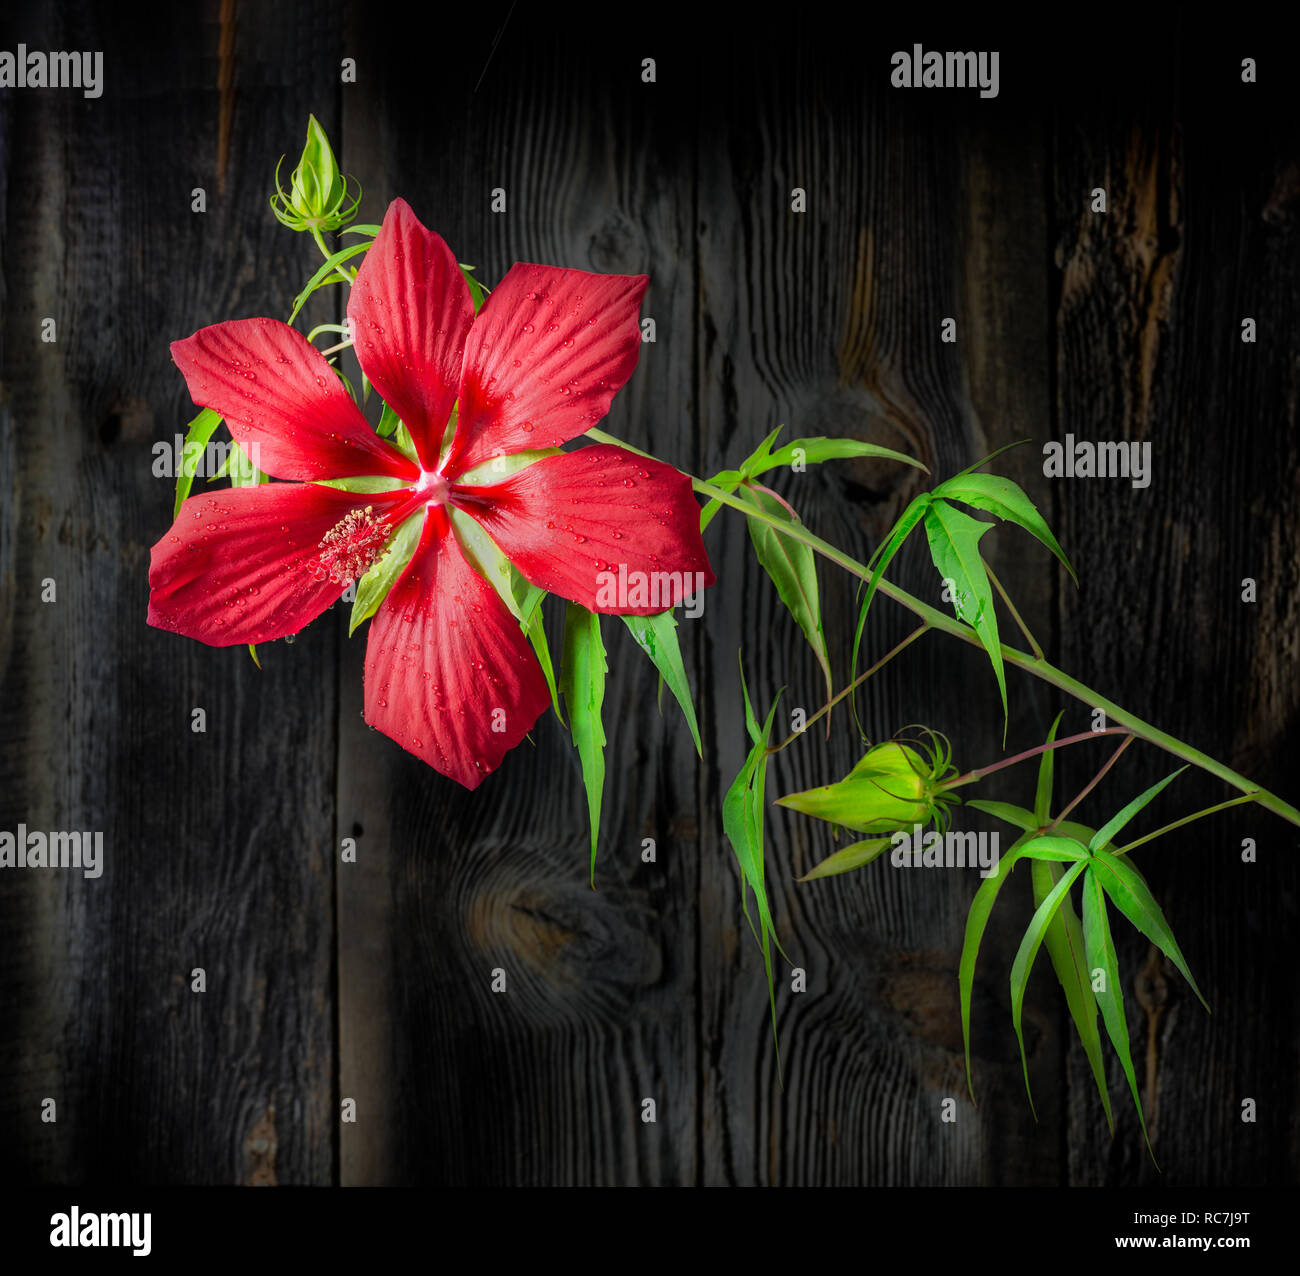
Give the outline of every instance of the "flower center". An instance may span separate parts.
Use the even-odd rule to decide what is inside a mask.
[[[375,514],[373,506],[352,510],[319,541],[320,553],[317,562],[317,580],[327,578],[344,588],[365,574],[380,557],[389,533],[388,522]]]
[[[412,490],[413,497],[422,502],[435,505],[441,505],[446,503],[451,486],[440,471],[422,471],[419,479]]]

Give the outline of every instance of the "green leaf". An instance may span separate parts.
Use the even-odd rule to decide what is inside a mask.
[[[795,452],[800,449],[804,454],[801,461],[805,464],[818,464],[829,460],[862,457],[872,457],[896,461],[927,472],[927,468],[919,460],[897,451],[855,439],[818,437],[795,439],[764,459],[760,468],[748,471],[752,476],[778,467],[793,465],[796,459]]]
[[[310,296],[327,281],[337,267],[346,261],[367,251],[371,245],[369,240],[341,249],[330,255],[313,275],[295,300],[288,322],[292,324]]]
[[[1035,802],[1034,815],[1040,827],[1045,827],[1050,821],[1050,810],[1054,779],[1054,765],[1055,749],[1047,749],[1041,754]],[[1057,714],[1045,742],[1050,745],[1055,741],[1057,731],[1064,711]]]
[[[197,468],[212,435],[223,420],[220,414],[209,408],[203,408],[188,425],[185,439],[181,454],[180,469],[176,477],[176,483],[173,518],[178,517],[183,501],[189,496]]]
[[[1040,541],[1055,555],[1078,585],[1077,575],[1045,521],[1026,493],[1012,480],[1003,476],[971,473],[961,475],[947,481],[934,490],[933,496],[960,501],[966,505],[992,513],[998,518],[1016,523]]]
[[[590,825],[590,881],[594,889],[594,870],[600,822],[605,766],[603,752],[606,742],[601,718],[607,669],[606,656],[600,628],[600,616],[570,601],[566,606],[560,688],[567,704],[571,735],[578,750],[586,790]]]
[[[1015,447],[1019,446],[1031,440],[1024,438],[1002,446],[952,477],[948,482],[964,477],[981,468],[999,456]]]
[[[545,630],[543,613],[540,606],[534,606],[530,609],[525,609],[525,619],[520,623],[532,646],[540,664],[550,692],[553,710],[561,724],[566,726],[561,708],[549,645]],[[540,602],[543,592],[539,590],[536,602]]]
[[[1089,972],[1100,970],[1104,976],[1104,990],[1094,992],[1110,1039],[1126,1076],[1152,1160],[1156,1161],[1146,1126],[1132,1061],[1117,959],[1107,918],[1104,887],[1090,868],[1084,876],[1082,921],[1087,965]]]
[[[1125,916],[1175,964],[1208,1012],[1210,1008],[1190,972],[1165,916],[1141,876],[1127,860],[1098,849],[1094,854],[1093,872],[1109,897]]]
[[[1095,850],[1105,847],[1113,842],[1116,836],[1134,816],[1149,804],[1167,785],[1187,768],[1185,765],[1155,784],[1131,801],[1095,833],[1089,844],[1090,849]]]
[[[1025,854],[1037,859],[1064,862],[1086,861],[1089,857],[1089,853],[1085,846],[1072,838],[1047,835],[1034,838],[1026,847]]]
[[[623,619],[637,644],[651,660],[681,708],[696,746],[698,754],[702,757],[702,748],[692,696],[685,672],[676,630],[677,624],[674,613],[670,610],[653,615],[641,616],[623,615]]]
[[[338,234],[356,233],[373,238],[378,235],[383,226],[376,224],[370,224],[356,223],[352,225],[341,229]]]
[[[990,658],[998,683],[1004,711],[1004,736],[1007,712],[1007,700],[1002,656],[991,585],[979,551],[979,540],[992,525],[970,517],[944,501],[932,499],[925,513],[925,524],[933,561],[942,578],[952,582],[957,617],[974,629]]]
[[[481,310],[486,297],[486,292],[472,272],[477,268],[458,263],[462,274],[469,288],[476,314]]]
[[[721,488],[729,494],[733,492],[744,477],[739,470],[726,470],[716,475],[708,481],[713,486]],[[701,533],[705,530],[723,504],[716,498],[711,498],[701,510]]]
[[[745,916],[754,930],[749,914],[746,887],[754,893],[761,928],[754,934],[762,949],[768,986],[772,1028],[780,1073],[780,1062],[771,953],[771,945],[774,940],[778,951],[784,952],[775,934],[765,882],[763,818],[764,814],[764,793],[768,756],[767,750],[780,692],[774,702],[761,729],[757,725],[745,683],[742,660],[741,677],[747,728],[753,743],[744,765],[725,796],[723,804],[723,826],[742,873],[742,903]]]
[[[418,544],[424,521],[423,511],[406,518],[391,536],[385,553],[357,582],[349,624],[349,637],[365,621],[374,615],[393,585],[412,557]]]
[[[859,841],[842,848],[820,862],[808,873],[795,881],[804,882],[845,873],[869,864],[879,857],[892,843],[892,836]]]
[[[232,439],[223,468],[228,471],[232,487],[253,487],[269,481],[269,476],[265,475],[253,462],[238,442]]]
[[[1015,842],[1005,855],[1001,856],[992,875],[982,880],[970,906],[959,964],[959,983],[962,1024],[969,1092],[974,1103],[973,1077],[971,1067],[970,1042],[970,1017],[972,992],[979,947],[993,907],[1003,885],[1021,856],[1030,835],[1026,834]]]
[[[515,571],[510,561],[491,538],[484,528],[471,516],[459,509],[447,505],[449,518],[456,540],[470,565],[491,584],[513,615],[521,622],[526,618],[520,601],[514,589]]]
[[[1034,832],[1045,825],[1047,821],[1039,821],[1034,814],[1021,807],[999,801],[968,799],[966,805],[987,813],[1025,831]]]
[[[326,486],[353,493],[369,494],[396,490],[409,485],[391,476],[354,476],[345,478],[326,480],[315,480],[319,486]]]
[[[1034,1108],[1023,1038],[1022,1017],[1023,1002],[1029,975],[1035,958],[1050,923],[1074,882],[1087,867],[1086,861],[1080,861],[1071,865],[1037,908],[1026,931],[1012,965],[1010,983],[1013,1024],[1019,1044],[1025,1083],[1032,1112]]]
[[[381,416],[375,431],[381,436],[386,438],[392,435],[401,423],[400,419],[397,414],[387,402],[383,402]]]
[[[750,517],[747,521],[758,561],[772,580],[782,601],[803,632],[823,673],[828,701],[832,698],[832,675],[822,623],[815,554],[809,546],[783,535],[769,524]],[[792,524],[789,511],[768,493],[742,487],[743,500],[770,515]]]
[[[855,633],[851,660],[850,683],[856,681],[860,646],[868,611],[880,580],[888,566],[912,530],[924,515],[930,500],[929,493],[921,493],[910,502],[894,526],[889,535],[873,555],[866,595],[860,610]],[[865,734],[861,730],[857,712],[857,697],[856,689],[850,698],[854,722],[865,740]]]
[[[1098,1009],[1092,990],[1085,954],[1082,926],[1067,894],[1045,932],[1044,941],[1099,1091],[1109,1128],[1113,1135],[1113,1118],[1106,1081],[1099,1029],[1097,1021]],[[1042,904],[1065,871],[1058,864],[1035,859],[1031,870],[1036,908]]]

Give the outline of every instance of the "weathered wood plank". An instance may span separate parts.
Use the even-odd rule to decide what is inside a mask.
[[[1121,481],[1061,481],[1062,530],[1075,551],[1084,588],[1062,607],[1062,653],[1068,666],[1131,709],[1287,794],[1297,775],[1295,585],[1300,554],[1296,516],[1296,369],[1300,318],[1294,215],[1296,144],[1277,88],[1241,84],[1239,54],[1182,40],[1142,67],[1106,104],[1061,111],[1054,124],[1058,437],[1150,442],[1153,474],[1145,490]],[[1295,830],[1243,808],[1157,842],[1137,855],[1215,1012],[1208,1018],[1180,977],[1125,925],[1119,927],[1129,1025],[1163,1175],[1147,1159],[1118,1068],[1110,1069],[1119,1133],[1109,1146],[1088,1105],[1072,1104],[1069,1170],[1073,1182],[1258,1183],[1278,1181],[1295,1161],[1294,1078],[1266,1061],[1295,1028]],[[1173,767],[1151,749],[1136,755],[1082,811],[1099,817]],[[1232,795],[1223,786],[1189,771],[1144,818],[1149,826]],[[1259,863],[1240,862],[1241,838],[1258,839]],[[1260,1107],[1258,1123],[1242,1124],[1240,1102],[1252,1096]],[[1260,324],[1257,344],[1240,341],[1244,316]],[[1107,190],[1108,213],[1088,211],[1095,187]],[[1242,580],[1257,578],[1259,601],[1242,603]],[[1078,785],[1087,774],[1069,763],[1064,775]],[[1086,1092],[1075,1058],[1076,1097]]]
[[[291,16],[243,14],[238,39],[242,92],[224,197],[217,196],[216,28],[175,17],[153,33],[172,53],[163,66],[109,13],[45,8],[28,34],[48,46],[105,50],[105,95],[90,103],[74,92],[15,95],[6,108],[14,130],[6,151],[4,540],[12,548],[6,573],[2,827],[103,830],[105,864],[102,878],[6,873],[4,997],[16,1031],[6,1035],[5,1173],[40,1182],[327,1182],[333,1161],[330,866],[334,741],[334,638],[322,629],[291,650],[266,651],[261,675],[242,650],[213,650],[146,628],[148,550],[170,521],[171,481],[152,475],[151,443],[183,428],[193,410],[164,343],[223,317],[280,309],[301,266],[263,209],[274,135],[300,134],[299,104],[283,85],[300,71],[266,49],[290,50]],[[41,1097],[57,1099],[58,1124],[40,1123]],[[208,213],[191,213],[193,186],[207,187]],[[57,343],[40,342],[40,321],[56,319]],[[207,733],[191,732],[192,708],[207,710]],[[207,992],[190,992],[190,971],[205,968]],[[56,581],[57,602],[40,603],[41,580]]]
[[[361,636],[345,664],[340,828],[362,828],[360,864],[340,875],[342,1088],[384,1117],[344,1133],[343,1182],[516,1183],[674,1183],[694,1180],[697,1131],[694,910],[696,862],[693,748],[670,702],[660,722],[651,671],[618,620],[608,620],[607,780],[596,893],[587,885],[587,821],[576,755],[550,714],[480,790],[469,795],[359,725]],[[618,66],[568,39],[521,6],[483,69],[501,15],[472,15],[447,38],[468,53],[430,85],[419,52],[396,31],[369,24],[354,33],[360,75],[386,77],[382,97],[347,96],[342,141],[347,164],[362,178],[375,219],[398,193],[492,286],[517,259],[652,276],[644,312],[656,319],[657,338],[611,411],[605,428],[667,457],[690,457],[691,290],[691,137],[640,106],[639,64],[626,58]],[[644,1098],[656,1100],[656,1124],[641,1123]],[[645,837],[657,840],[656,863],[640,860]],[[494,186],[505,190],[506,212],[490,211]],[[505,971],[506,992],[492,993],[492,971]]]

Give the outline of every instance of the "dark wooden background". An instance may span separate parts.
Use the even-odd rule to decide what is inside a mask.
[[[576,756],[553,719],[470,796],[367,728],[360,717],[363,637],[347,640],[345,607],[251,661],[145,627],[148,551],[170,522],[171,483],[151,475],[151,443],[184,427],[193,410],[166,343],[219,319],[286,312],[317,254],[266,208],[276,158],[296,155],[312,110],[365,188],[367,221],[399,193],[491,284],[517,259],[651,275],[645,310],[658,327],[606,428],[705,475],[743,458],[769,429],[857,436],[914,451],[940,478],[1015,437],[1036,440],[999,462],[1039,500],[1081,574],[1078,592],[1031,539],[1009,527],[990,534],[995,564],[1053,658],[1089,684],[1285,794],[1300,799],[1298,446],[1300,141],[1275,33],[1200,33],[1173,15],[1093,36],[923,22],[906,28],[814,9],[734,22],[685,8],[430,7],[427,26],[376,4],[33,6],[10,12],[1,46],[105,50],[105,94],[0,90],[0,827],[103,829],[108,851],[103,877],[13,872],[0,879],[0,1134],[6,1178],[33,1183],[534,1184],[1247,1184],[1294,1182],[1299,1131],[1297,829],[1247,807],[1225,813],[1138,856],[1215,1011],[1208,1017],[1148,943],[1120,927],[1128,1020],[1163,1175],[1148,1160],[1116,1065],[1113,1142],[1045,958],[1032,979],[1025,1026],[1040,1120],[1027,1107],[1009,1015],[1006,975],[1030,906],[1028,881],[1011,883],[986,941],[975,998],[976,1110],[965,1096],[955,970],[975,873],[897,873],[885,864],[827,883],[792,882],[832,848],[826,830],[773,808],[767,858],[779,931],[809,990],[777,984],[785,1086],[779,1087],[760,956],[745,927],[719,806],[746,747],[735,662],[740,646],[759,705],[817,707],[817,669],[729,515],[708,533],[719,585],[683,636],[706,744],[703,764],[623,626],[609,622],[608,773],[597,892],[586,886],[586,817]],[[994,680],[980,654],[932,637],[908,651],[863,697],[876,738],[920,720],[950,734],[963,769],[999,756]],[[894,466],[841,462],[779,482],[815,530],[865,559],[924,477]],[[1002,50],[1001,95],[890,89],[889,53],[912,44]],[[1066,434],[1152,441],[1153,484],[1045,481],[1039,447]],[[847,713],[774,764],[773,795],[841,776],[857,756]],[[1088,710],[1010,672],[1012,747],[1037,744],[1059,707],[1069,732],[1089,726]],[[1171,767],[1140,745],[1082,814],[1098,820]],[[821,572],[836,680],[846,669],[855,611],[850,583]],[[1155,821],[1229,795],[1190,771],[1145,819]],[[907,632],[909,617],[881,601],[867,643],[873,659]],[[919,544],[899,560],[899,583],[939,602]],[[1100,744],[1062,762],[1062,784],[1077,789],[1103,760]],[[987,795],[1029,799],[1031,767]],[[1087,212],[1092,187],[1108,189],[1109,214]],[[1259,57],[1260,85],[1239,82],[1246,55]],[[1258,839],[1259,862],[1240,863],[1241,838]],[[358,83],[340,85],[341,58],[356,58]],[[957,345],[939,343],[942,318],[958,320]],[[357,838],[358,863],[339,863],[342,838]]]

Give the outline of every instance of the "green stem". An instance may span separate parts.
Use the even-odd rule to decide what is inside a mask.
[[[985,562],[985,570],[1024,637],[1028,642],[1035,657],[1041,660],[1044,656],[1044,652],[1029,630],[1008,594],[989,565]]]
[[[883,657],[835,696],[820,710],[807,720],[802,731],[794,732],[777,745],[768,747],[767,752],[769,756],[779,752],[806,732],[807,729],[828,712],[836,704],[851,693],[859,686],[928,630],[929,626],[922,624],[901,641]]]
[[[310,226],[310,232],[324,259],[328,260],[333,254],[326,244],[317,225]],[[344,282],[350,285],[353,281],[353,277],[347,273],[343,266],[340,264],[335,267],[335,271]]]
[[[945,790],[963,786],[977,781],[992,773],[1015,765],[1046,752],[1065,747],[1077,743],[1116,734],[1132,735],[1126,727],[1113,727],[1098,731],[1089,731],[1034,747],[1012,757],[984,767],[973,770],[944,785]]]
[[[1140,738],[1218,778],[1243,793],[1267,810],[1300,827],[1300,810],[1210,756],[1150,724],[1044,660],[1001,643],[1003,661],[1025,671],[1108,716]],[[815,535],[803,525],[777,519],[703,480],[689,475],[695,492],[738,510],[747,517],[766,522],[784,535],[806,545],[853,576],[868,581],[869,573],[862,564]],[[876,589],[907,609],[930,626],[983,651],[982,643],[975,631],[881,577]],[[598,429],[586,432],[595,441],[613,444],[648,458],[647,454]]]
[[[1113,854],[1120,855],[1126,854],[1139,846],[1191,822],[1225,809],[1255,800],[1256,794],[1244,794],[1217,804],[1177,820],[1114,851]]]
[[[1120,758],[1127,747],[1132,743],[1134,736],[1129,733],[1122,741],[1112,755],[1093,778],[1055,818],[1048,827],[1049,831],[1064,822],[1066,818],[1088,795],[1099,783]]]

